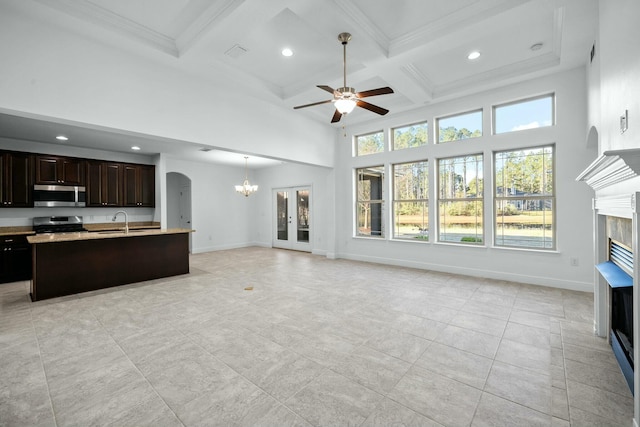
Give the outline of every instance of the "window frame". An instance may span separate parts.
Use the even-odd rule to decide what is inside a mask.
[[[354,155],[353,157],[361,157],[365,156],[378,154],[383,153],[387,151],[385,148],[386,144],[386,138],[385,133],[383,128],[382,130],[378,130],[362,134],[356,135],[354,137],[353,149]],[[358,140],[359,138],[373,135],[380,134],[382,138],[381,148],[382,147],[381,151],[377,151],[372,153],[359,154],[359,144]]]
[[[537,129],[556,126],[556,96],[555,92],[552,92],[520,99],[504,103],[492,105],[491,114],[492,112],[492,135],[497,135],[510,134],[516,132],[520,132],[528,130]],[[545,126],[540,126],[537,128],[533,128],[507,131],[498,133],[497,130],[497,123],[496,121],[497,117],[496,110],[499,108],[520,104],[547,98],[551,97],[551,118],[552,122],[551,125]]]
[[[485,188],[484,181],[485,159],[484,152],[476,152],[467,154],[438,158],[436,160],[437,191],[436,198],[436,212],[437,234],[437,238],[434,242],[445,244],[449,244],[480,247],[486,247],[485,212]],[[440,162],[444,160],[456,159],[468,157],[481,157],[482,165],[482,172],[483,180],[482,191],[476,193],[481,195],[471,198],[441,198],[441,184]],[[458,242],[453,241],[441,240],[442,226],[440,220],[441,204],[448,202],[464,202],[469,201],[481,202],[482,210],[481,220],[482,238],[481,242],[462,241]]]
[[[422,147],[429,145],[430,140],[429,122],[426,118],[425,120],[412,123],[400,126],[390,127],[390,142],[389,146],[391,151],[399,151],[409,149],[414,149]],[[412,147],[400,148],[395,148],[395,133],[396,129],[401,129],[419,125],[422,125],[425,124],[427,128],[426,130],[427,138],[424,144]]]
[[[386,239],[385,226],[385,198],[386,194],[385,171],[385,167],[384,163],[379,165],[359,167],[354,168],[355,184],[354,229],[354,237],[366,238],[383,239]],[[372,169],[376,168],[381,168],[380,199],[361,200],[360,197],[359,185],[360,181],[360,171],[364,171],[368,169]],[[364,234],[360,232],[359,222],[360,204],[363,203],[369,203],[369,205],[375,204],[380,206],[380,235],[368,234]]]
[[[429,160],[425,158],[426,159],[391,164],[392,188],[391,206],[392,228],[392,240],[409,241],[423,243],[430,243],[430,229],[431,229],[429,221],[430,202],[429,193],[430,189]],[[396,166],[420,164],[424,164],[427,183],[427,187],[423,194],[426,197],[413,199],[396,199]],[[398,236],[396,217],[396,205],[399,203],[421,203],[426,206],[426,210],[427,214],[426,219],[426,228],[420,229],[420,236],[424,236],[423,231],[426,231],[427,240],[414,236],[414,239],[407,237],[402,237]]]
[[[436,145],[462,141],[472,140],[484,136],[484,108],[480,107],[475,109],[470,110],[438,117],[434,119],[434,123],[435,139],[434,144]],[[474,113],[478,113],[476,112],[480,112],[480,135],[467,138],[459,139],[448,141],[440,141],[440,122],[441,120]]]
[[[493,204],[493,246],[497,248],[504,249],[527,250],[534,251],[553,252],[557,251],[557,201],[556,172],[556,143],[546,143],[546,144],[493,151],[492,156]],[[552,150],[552,181],[551,183],[553,191],[551,195],[529,196],[497,196],[497,183],[497,155],[501,153],[505,153],[548,148],[549,146]],[[552,238],[552,244],[550,248],[544,247],[539,247],[497,244],[498,233],[498,202],[512,200],[545,200],[550,198],[552,202],[551,214],[553,219],[551,228]]]

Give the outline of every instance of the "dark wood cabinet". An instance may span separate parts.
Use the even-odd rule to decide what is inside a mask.
[[[137,207],[155,207],[155,167],[148,165],[142,165],[124,164],[124,176],[123,180],[124,186],[124,206]]]
[[[33,183],[33,155],[28,153],[6,152],[0,152],[0,207],[33,207],[32,195]]]
[[[85,174],[84,170],[86,161],[78,158],[38,155],[36,158],[36,175],[35,179],[37,184],[85,185]]]
[[[87,161],[87,207],[111,206],[115,207],[123,205],[123,173],[124,165],[120,163],[97,161]]]
[[[31,246],[27,241],[25,235],[9,235],[5,236],[0,236],[0,283],[5,283],[23,280],[27,280],[31,279],[32,273],[32,251]]]

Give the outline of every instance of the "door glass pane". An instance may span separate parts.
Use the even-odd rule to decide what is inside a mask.
[[[309,190],[300,190],[295,193],[297,193],[297,241],[302,242],[309,243]]]
[[[288,238],[288,192],[284,191],[277,191],[277,239],[286,241]]]

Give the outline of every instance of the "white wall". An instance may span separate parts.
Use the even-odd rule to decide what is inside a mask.
[[[184,175],[191,180],[192,215],[192,227],[195,231],[192,235],[192,253],[196,253],[249,246],[253,244],[253,234],[255,218],[256,202],[252,197],[247,198],[235,192],[234,185],[241,184],[244,178],[244,168],[238,168],[212,164],[187,161],[164,156],[163,162],[166,173],[176,172]],[[161,188],[161,192],[166,194],[166,190]]]
[[[588,186],[575,181],[575,177],[598,156],[595,149],[586,147],[586,83],[585,72],[583,68],[506,87],[425,108],[419,111],[398,115],[390,115],[366,125],[347,127],[347,137],[338,139],[336,153],[336,191],[337,257],[400,265],[586,291],[593,292],[592,192]],[[431,177],[434,177],[435,159],[482,151],[484,153],[485,205],[485,240],[490,244],[485,247],[472,247],[439,243],[410,242],[390,240],[391,220],[387,218],[385,239],[354,237],[354,168],[430,158]],[[557,233],[557,251],[535,251],[499,248],[492,247],[492,192],[490,166],[493,151],[519,147],[523,148],[549,143],[556,143]],[[484,136],[476,139],[352,158],[351,136],[408,124],[427,119],[432,130],[435,117],[476,109],[484,107]],[[489,134],[491,105],[551,92],[556,92],[556,126],[493,136]],[[578,258],[579,266],[570,266],[570,258]],[[386,216],[390,215],[388,195],[385,204]],[[435,187],[432,179],[430,196],[435,198]],[[436,215],[431,211],[431,224]]]
[[[334,203],[335,199],[333,194],[334,184],[334,176],[333,169],[299,164],[284,164],[284,165],[261,169],[250,175],[251,184],[259,184],[259,192],[249,197],[253,199],[255,210],[252,214],[254,240],[257,245],[271,247],[273,233],[275,213],[273,207],[273,190],[277,188],[300,186],[312,186],[310,220],[311,218],[312,253],[334,257]]]
[[[600,152],[613,149],[634,148],[640,148],[640,26],[637,21],[640,16],[640,3],[636,0],[599,1],[599,50],[598,48],[600,75],[600,123],[594,123],[598,128],[601,143]],[[624,134],[620,134],[619,120],[625,109],[629,111],[629,128]]]
[[[334,130],[331,126],[313,121],[297,111],[272,103],[279,101],[273,95],[258,89],[247,80],[240,81],[221,66],[212,63],[209,76],[190,75],[182,68],[186,59],[150,54],[136,54],[133,45],[124,42],[111,46],[73,32],[75,26],[87,25],[35,2],[14,1],[0,3],[0,56],[0,109],[66,120],[219,147],[230,150],[326,166],[332,166]],[[37,9],[40,19],[26,14],[21,8]]]

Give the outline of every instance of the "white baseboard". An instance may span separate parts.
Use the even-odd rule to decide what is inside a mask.
[[[593,284],[587,282],[573,281],[540,276],[523,275],[498,271],[465,267],[457,265],[446,265],[379,257],[349,254],[340,253],[335,257],[338,258],[389,265],[420,269],[485,278],[553,287],[570,290],[588,292],[593,292]]]

